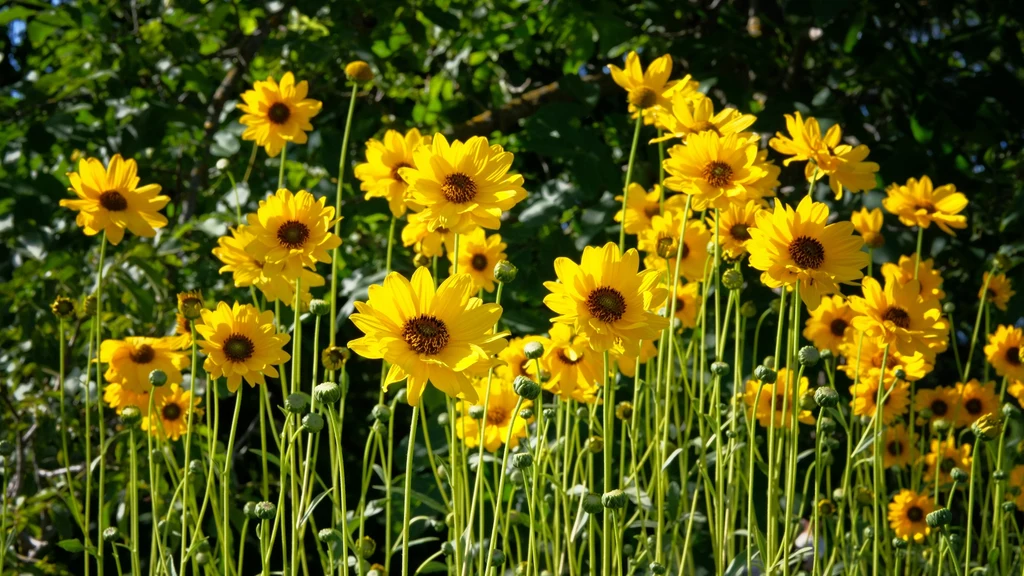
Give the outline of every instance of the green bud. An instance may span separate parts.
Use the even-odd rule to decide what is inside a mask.
[[[149,374],[149,380],[150,384],[154,387],[160,387],[164,386],[167,382],[167,376],[165,372],[159,369],[154,369]]]
[[[102,534],[102,538],[104,542],[114,542],[120,539],[121,534],[118,528],[113,526],[105,529]]]
[[[824,386],[817,388],[814,392],[814,400],[817,405],[823,408],[831,408],[837,406],[839,401],[839,396],[837,391],[833,388],[829,386]]]
[[[356,543],[356,552],[361,558],[366,559],[373,555],[376,549],[376,543],[374,539],[368,536],[365,536]]]
[[[525,481],[525,477],[522,471],[518,469],[513,468],[509,474],[509,478],[511,482],[516,485],[520,486],[524,485]]]
[[[502,566],[506,560],[504,552],[498,549],[494,549],[491,553],[489,560],[489,565],[496,568]]]
[[[584,496],[582,506],[584,511],[590,514],[598,514],[602,512],[604,508],[601,498],[598,494],[590,493]]]
[[[519,417],[524,420],[529,420],[534,417],[534,413],[532,409],[528,407],[520,410]]]
[[[719,361],[717,361],[712,363],[710,368],[712,373],[716,376],[721,377],[728,375],[730,368],[729,364]]]
[[[741,315],[745,318],[754,318],[757,314],[757,310],[756,306],[753,302],[748,300],[741,305],[740,311]]]
[[[246,517],[252,518],[256,518],[256,508],[257,502],[249,501],[245,503],[243,508],[243,512]]]
[[[513,387],[516,393],[521,397],[527,400],[534,400],[540,395],[541,389],[540,385],[525,376],[517,376],[513,383]]]
[[[825,363],[829,362],[833,360],[834,356],[833,352],[828,348],[824,348],[819,351],[820,362],[821,361]]]
[[[455,546],[451,541],[447,541],[442,544],[441,549],[442,553],[446,556],[453,556],[455,553]]]
[[[123,408],[121,415],[122,422],[128,427],[133,428],[141,422],[142,417],[140,409],[135,406],[131,405]]]
[[[810,346],[803,346],[798,352],[798,359],[801,365],[808,368],[816,365],[820,359],[820,355],[816,347]]]
[[[514,468],[521,469],[526,469],[533,465],[533,456],[527,452],[523,453],[517,453],[512,456],[512,464]]]
[[[756,379],[766,384],[775,384],[777,377],[777,373],[772,369],[764,365],[760,365],[754,369],[754,375]]]
[[[950,474],[953,480],[959,483],[966,482],[969,478],[968,473],[958,467],[954,467],[950,472]]]
[[[898,366],[894,371],[894,376],[897,380],[902,381],[906,380],[907,375],[904,369]]]
[[[742,273],[734,269],[727,269],[722,275],[722,285],[729,290],[740,290],[743,286],[744,283]]]
[[[541,358],[544,352],[544,347],[542,343],[538,341],[529,341],[524,346],[524,353],[527,359],[533,360]]]
[[[408,405],[408,390],[405,388],[400,388],[396,394],[395,399],[398,403],[404,404]]]
[[[518,270],[512,263],[506,260],[501,260],[495,264],[493,271],[494,276],[497,281],[504,284],[508,284],[514,281],[517,275]]]
[[[1014,513],[1016,509],[1015,503],[1011,501],[1008,501],[1001,504],[1004,513]]]
[[[556,415],[556,410],[553,408],[544,408],[543,410],[543,414],[546,419],[553,419]]]
[[[577,419],[582,420],[587,420],[589,415],[589,409],[581,405],[576,412]]]
[[[323,543],[332,543],[330,542],[340,541],[340,538],[337,532],[332,528],[322,528],[318,533],[318,540]]]
[[[443,427],[447,427],[450,421],[449,417],[447,412],[440,412],[437,417],[437,422],[439,426]]]
[[[198,565],[203,566],[207,565],[210,560],[210,556],[208,552],[197,552],[195,556],[196,561]]]
[[[604,507],[610,509],[621,509],[625,507],[628,501],[627,496],[620,488],[604,493],[601,500]]]
[[[952,519],[952,514],[950,510],[946,508],[940,508],[926,515],[926,522],[929,527],[935,529],[943,527],[949,524]]]
[[[652,574],[656,576],[661,576],[666,574],[667,570],[665,566],[660,563],[655,561],[650,564],[649,568]]]
[[[306,396],[298,393],[294,393],[285,398],[285,409],[289,412],[296,415],[304,413],[308,407],[308,402]]]
[[[892,543],[893,548],[898,550],[902,550],[906,549],[909,545],[907,541],[901,538],[893,538]]]
[[[824,434],[829,434],[833,433],[836,429],[836,423],[833,419],[826,416],[821,416],[818,422],[820,429]]]
[[[276,506],[274,503],[267,501],[262,501],[255,504],[254,511],[256,518],[266,521],[267,520],[272,520],[276,514]]]
[[[604,445],[604,441],[602,437],[598,436],[591,436],[585,443],[585,449],[594,454],[598,454],[603,452]]]
[[[954,313],[956,309],[956,305],[952,302],[945,302],[942,307],[944,314],[950,314]]]
[[[312,299],[309,304],[309,308],[310,312],[316,316],[324,316],[330,312],[330,307],[329,303],[322,299]]]
[[[302,420],[302,428],[306,431],[314,434],[319,432],[323,429],[324,423],[323,417],[318,413],[309,413],[304,416]]]
[[[334,382],[323,382],[316,385],[313,391],[313,395],[317,402],[327,405],[336,403],[340,401],[343,394],[341,387]]]
[[[478,420],[482,420],[485,415],[485,411],[483,405],[474,405],[469,407],[468,414],[471,419]]]
[[[377,404],[372,410],[372,415],[375,420],[382,423],[386,423],[390,420],[391,416],[391,411],[388,405],[382,404]]]

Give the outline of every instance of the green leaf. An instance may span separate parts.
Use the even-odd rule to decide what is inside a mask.
[[[333,491],[333,487],[317,495],[311,502],[297,524],[296,529],[300,529],[304,525],[318,504]]]
[[[61,541],[57,543],[58,546],[66,551],[73,553],[79,553],[85,551],[85,547],[79,539],[75,538],[73,539],[66,539]]]
[[[922,125],[914,114],[910,118],[911,130],[916,141],[920,143],[928,143],[932,138],[933,134],[933,130]]]

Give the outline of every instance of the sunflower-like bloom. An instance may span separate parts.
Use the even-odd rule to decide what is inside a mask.
[[[650,124],[656,121],[655,108],[666,110],[670,108],[672,99],[677,96],[694,97],[700,85],[688,75],[678,81],[669,81],[672,70],[672,58],[667,54],[657,58],[651,62],[646,71],[642,69],[639,57],[636,52],[630,52],[627,56],[624,69],[608,64],[614,82],[627,91],[628,110],[634,119],[642,112],[645,124]]]
[[[995,382],[982,383],[976,379],[972,379],[965,383],[957,383],[954,391],[954,395],[957,401],[953,410],[954,423],[958,426],[969,426],[986,414],[999,415],[1000,407],[1000,400],[995,388]]]
[[[747,252],[746,244],[751,238],[749,230],[755,226],[757,214],[765,209],[756,201],[749,200],[744,203],[731,203],[726,209],[710,214],[708,226],[709,230],[714,231],[716,226],[716,213],[717,215],[718,239],[725,257],[732,260],[739,258]]]
[[[819,306],[811,312],[803,331],[804,338],[810,340],[817,349],[827,349],[838,355],[840,345],[846,340],[851,327],[854,314],[846,300],[840,295],[833,295],[829,297],[823,297]]]
[[[840,367],[851,380],[866,383],[877,383],[882,377],[888,389],[896,379],[896,372],[901,369],[905,374],[903,379],[909,382],[917,381],[925,377],[935,366],[923,353],[901,354],[891,347],[887,355],[884,348],[875,339],[854,337],[852,331],[845,340],[839,344],[838,351],[848,362]],[[881,370],[883,358],[885,359],[885,373],[883,377]]]
[[[930,445],[930,452],[925,455],[925,462],[924,477],[925,482],[934,482],[936,468],[938,468],[940,485],[952,484],[951,470],[956,467],[970,474],[972,458],[972,444],[965,443],[957,447],[955,436],[950,436],[943,440],[932,439]]]
[[[733,108],[726,108],[716,113],[711,99],[698,92],[694,95],[678,94],[673,96],[670,110],[655,107],[654,112],[659,125],[668,133],[650,141],[654,143],[678,137],[685,142],[688,136],[702,132],[711,131],[723,136],[742,133],[756,121],[756,116],[744,114]]]
[[[179,385],[174,383],[153,390],[153,408],[159,418],[152,418],[152,414],[145,414],[142,423],[142,428],[148,430],[155,436],[166,438],[176,442],[187,431],[189,410],[194,410],[193,419],[203,416],[203,410],[198,407],[202,398],[193,397],[190,391],[183,390]],[[140,407],[144,413],[148,411],[148,404],[145,408]]]
[[[891,528],[898,538],[919,543],[924,542],[931,530],[926,521],[926,516],[935,509],[931,496],[928,492],[920,493],[907,489],[903,489],[893,497],[893,501],[888,506],[888,518]]]
[[[1006,499],[1014,502],[1018,510],[1024,511],[1024,464],[1020,464],[1013,467],[1009,474],[1008,481],[1008,485],[1011,489],[1006,492]]]
[[[956,236],[953,229],[963,229],[967,227],[966,216],[960,213],[966,208],[968,201],[965,195],[957,191],[953,183],[934,188],[929,176],[922,176],[920,180],[909,178],[905,185],[893,184],[886,189],[887,197],[882,202],[886,210],[897,216],[904,225],[928,228],[933,222],[945,233]]]
[[[785,368],[780,368],[777,373],[777,378],[774,384],[762,384],[756,380],[747,380],[746,385],[744,399],[752,417],[756,417],[761,426],[768,427],[784,428],[790,426],[794,410],[797,410],[797,420],[804,424],[815,424],[815,419],[811,411],[802,409],[799,405],[799,399],[808,389],[808,379],[804,377],[799,378],[799,383],[790,381],[797,377]],[[773,412],[772,407],[773,400],[775,405]]]
[[[165,227],[169,221],[159,212],[166,206],[171,198],[159,194],[162,188],[155,183],[139,187],[136,162],[131,159],[125,160],[117,153],[111,159],[106,169],[100,160],[93,158],[80,159],[78,172],[67,174],[71,185],[69,189],[76,194],[77,199],[60,199],[60,205],[78,211],[76,222],[89,237],[105,231],[108,242],[114,245],[120,244],[126,228],[136,235],[143,237],[154,237],[155,229]]]
[[[993,367],[998,375],[1007,377],[1013,380],[1024,380],[1024,361],[1022,361],[1022,346],[1024,346],[1024,329],[1007,325],[1000,325],[993,334],[989,335],[988,342],[984,348],[987,360]]]
[[[917,450],[914,444],[913,437],[904,424],[899,423],[886,427],[883,443],[883,467],[887,469],[894,467],[907,467],[916,461],[918,457]]]
[[[620,346],[613,347],[612,360],[617,364],[619,372],[625,377],[632,378],[636,375],[636,366],[638,358],[641,366],[657,356],[657,348],[653,342],[643,341],[636,354],[626,353],[617,353],[618,350],[624,350],[624,347]],[[613,366],[610,372],[610,377],[615,377]]]
[[[432,230],[428,226],[428,221],[423,212],[408,214],[408,220],[401,233],[403,245],[407,247],[412,247],[416,253],[429,257],[440,257],[454,249],[454,239],[456,234],[467,235],[479,227],[469,220],[465,220],[455,229],[439,226]]]
[[[946,295],[942,288],[943,278],[941,274],[935,267],[932,259],[926,259],[917,264],[915,255],[904,255],[899,258],[898,264],[889,262],[882,265],[882,273],[887,283],[894,282],[901,284],[905,284],[913,280],[915,275],[915,266],[918,266],[917,277],[920,287],[920,293],[922,297],[940,300],[944,299]]]
[[[603,365],[602,355],[591,348],[589,340],[585,334],[575,333],[568,324],[553,324],[549,331],[550,340],[544,351],[541,361],[543,371],[550,374],[550,378],[541,384],[545,389],[567,400],[594,397],[600,382]]]
[[[776,190],[780,184],[779,177],[781,173],[781,168],[772,161],[768,159],[768,149],[758,151],[754,166],[765,172],[764,176],[754,181],[747,189],[748,195],[744,200],[757,202],[763,206],[765,205],[765,198],[776,197]]]
[[[920,353],[929,358],[934,358],[935,354],[944,350],[946,345],[947,326],[942,318],[938,300],[931,298],[922,298],[919,294],[920,290],[918,281],[912,280],[905,284],[886,282],[884,289],[875,278],[865,277],[862,283],[863,297],[851,296],[849,300],[852,308],[858,314],[853,320],[853,326],[867,337],[876,339],[880,346],[891,345],[891,348],[902,354]]]
[[[494,266],[498,262],[507,258],[505,251],[507,244],[502,242],[500,234],[494,234],[487,236],[482,228],[477,229],[461,238],[458,257],[458,271],[471,275],[475,288],[493,292],[495,288]],[[449,268],[450,273],[454,272],[454,265]],[[452,254],[448,253],[450,259]]]
[[[594,349],[599,351],[610,350],[619,339],[627,352],[635,350],[639,340],[654,340],[668,323],[667,319],[653,313],[665,300],[668,291],[658,286],[659,273],[655,271],[639,271],[639,256],[636,250],[631,249],[622,254],[616,244],[610,242],[601,248],[589,246],[584,249],[580,265],[565,257],[555,259],[555,269],[559,282],[544,282],[550,293],[544,299],[544,304],[558,314],[552,322],[572,324],[577,332],[585,333]]]
[[[837,199],[841,199],[844,187],[851,192],[873,189],[876,183],[875,174],[879,169],[878,163],[864,161],[871,150],[865,145],[852,146],[842,143],[842,131],[839,125],[832,125],[822,137],[818,120],[810,116],[805,121],[798,111],[794,116],[785,115],[789,137],[779,132],[768,142],[771,147],[782,154],[789,156],[783,163],[787,166],[793,162],[806,161],[805,175],[809,183],[824,175],[828,175],[830,188]]]
[[[951,424],[956,404],[959,400],[959,392],[951,387],[942,386],[931,389],[918,389],[915,395],[914,402],[915,410],[919,411],[928,410],[931,414],[927,420],[929,423],[938,420],[945,420]]]
[[[816,308],[822,296],[839,292],[838,283],[849,283],[862,277],[861,269],[868,265],[868,255],[861,250],[863,239],[851,233],[855,230],[850,222],[827,223],[829,211],[825,204],[812,201],[808,195],[800,201],[796,210],[776,200],[774,211],[761,211],[756,218],[757,225],[749,230],[752,239],[747,243],[751,266],[762,271],[761,280],[768,287],[792,286],[799,281],[801,298],[811,311]]]
[[[121,414],[124,408],[130,406],[134,406],[144,412],[148,409],[149,395],[149,391],[141,392],[135,392],[117,383],[109,383],[104,386],[103,393],[103,401],[110,407],[115,410],[117,414]]]
[[[182,381],[181,370],[189,367],[190,363],[189,355],[179,350],[177,338],[127,337],[123,340],[103,340],[100,349],[100,362],[108,364],[104,377],[107,382],[121,385],[123,389],[133,393],[140,394],[148,392],[150,388],[149,377],[150,372],[158,369],[164,372],[171,383]]]
[[[430,146],[430,136],[423,137],[417,128],[411,128],[404,136],[398,131],[388,129],[382,140],[370,139],[366,144],[366,162],[355,166],[354,174],[361,182],[360,189],[366,192],[365,199],[384,198],[388,201],[390,210],[395,217],[402,217],[409,208],[418,211],[421,207],[409,201],[407,192],[408,186],[400,173],[401,169],[414,166],[413,152],[420,145]]]
[[[885,237],[881,234],[884,222],[883,212],[879,207],[869,211],[867,208],[861,208],[861,210],[853,212],[851,216],[851,222],[857,232],[863,238],[866,245],[872,248],[879,248],[885,245]]]
[[[231,306],[224,302],[219,302],[215,310],[202,310],[202,324],[197,324],[196,330],[204,337],[198,344],[207,357],[203,367],[214,378],[226,377],[228,389],[233,393],[237,391],[243,379],[253,387],[265,383],[264,376],[278,377],[276,366],[282,365],[290,359],[290,355],[282,349],[290,340],[289,334],[277,333],[274,323],[274,313],[268,310],[261,312],[251,305],[235,303]]]
[[[979,289],[978,296],[979,300],[986,297],[988,301],[993,303],[999,310],[1006,311],[1008,302],[1016,293],[1012,288],[1011,280],[1004,274],[1000,274],[992,275],[989,280],[990,273],[984,272],[982,280],[982,288]],[[987,282],[987,289],[984,287]]]
[[[526,344],[533,342],[540,343],[546,351],[551,345],[546,337],[533,335],[509,340],[508,346],[499,353],[498,358],[504,363],[495,367],[495,376],[504,379],[512,383],[517,376],[524,376],[536,382],[541,382],[541,378],[537,375],[536,362],[526,357],[525,348]]]
[[[450,143],[442,134],[435,134],[429,146],[421,146],[414,151],[414,167],[400,169],[399,175],[409,183],[409,197],[415,203],[424,206],[423,216],[431,232],[439,227],[458,230],[471,223],[489,229],[499,229],[501,213],[508,211],[526,197],[522,175],[508,173],[514,157],[499,145],[490,145],[485,137],[475,136],[464,142],[456,140]]]
[[[408,400],[411,405],[417,406],[428,382],[451,397],[477,402],[477,391],[472,384],[472,375],[492,365],[491,358],[505,348],[507,332],[493,333],[492,329],[502,314],[502,307],[496,304],[487,304],[472,295],[476,292],[470,275],[462,273],[449,277],[437,289],[427,268],[419,267],[410,280],[395,271],[386,277],[382,285],[372,285],[369,289],[367,302],[355,302],[357,312],[349,318],[366,335],[349,342],[348,347],[363,358],[385,359],[391,366],[384,383],[385,387],[408,379]]]
[[[455,422],[457,437],[461,439],[467,448],[476,448],[480,442],[480,424],[483,423],[484,448],[490,452],[496,452],[505,442],[511,430],[510,449],[517,447],[521,439],[526,437],[529,421],[523,418],[515,410],[519,397],[514,390],[511,382],[503,379],[492,379],[490,386],[490,394],[487,400],[487,411],[483,419],[478,421],[469,416],[469,410],[472,405],[483,406],[488,382],[484,379],[476,384],[478,402],[460,401],[458,407],[461,415]],[[523,400],[520,409],[532,407],[533,401]]]
[[[708,259],[708,243],[712,238],[712,234],[700,220],[686,220],[682,211],[677,211],[655,216],[652,220],[652,226],[640,235],[637,247],[645,253],[644,264],[647,269],[661,271],[669,270],[670,275],[674,274],[677,266],[678,243],[684,222],[686,227],[680,259],[678,260],[679,274],[692,282],[703,280]]]
[[[890,424],[905,414],[910,404],[910,385],[904,381],[885,382],[885,387],[882,393],[884,399],[881,409],[881,422],[886,425]],[[875,379],[862,380],[850,388],[852,398],[851,403],[852,413],[858,416],[873,417],[876,412],[879,384],[877,375]]]
[[[702,302],[699,282],[689,282],[684,284],[677,284],[675,292],[675,318],[679,319],[683,328],[693,328],[697,326],[698,316]],[[665,305],[666,309],[670,309],[672,303],[670,299]],[[664,284],[662,287],[670,291]]]
[[[625,233],[638,235],[650,229],[653,217],[662,213],[662,186],[655,184],[650,191],[645,191],[643,187],[636,183],[630,183],[625,193],[625,216],[620,208],[614,216],[614,222],[622,222],[625,217]],[[664,212],[685,210],[685,198],[680,195],[665,195],[664,200]],[[623,196],[619,195],[614,198],[621,203]]]
[[[688,137],[686,145],[676,145],[669,149],[669,157],[662,163],[669,176],[664,183],[667,188],[693,196],[693,209],[702,210],[709,206],[724,208],[731,202],[740,202],[763,195],[753,186],[766,175],[766,171],[758,165],[757,139],[734,134],[723,137],[712,131],[705,131]]]
[[[248,90],[242,94],[243,103],[236,105],[244,113],[239,122],[247,127],[242,136],[243,140],[252,141],[264,148],[270,157],[276,157],[287,142],[302,144],[307,142],[306,132],[313,130],[310,119],[319,113],[323,102],[306,98],[309,86],[305,80],[296,84],[292,73],[288,72],[282,78],[279,85],[272,76],[265,81],[256,81],[252,90]]]
[[[329,251],[340,245],[341,241],[331,230],[335,212],[334,207],[326,206],[326,196],[317,200],[309,192],[302,190],[294,194],[286,189],[279,189],[275,194],[260,202],[257,212],[248,215],[249,228],[255,240],[246,246],[246,251],[256,259],[265,261],[264,274],[270,276],[282,274],[291,282],[300,277],[303,267],[315,269],[317,262],[331,263]]]
[[[282,301],[288,306],[293,305],[295,293],[295,284],[287,279],[283,274],[273,274],[273,266],[265,271],[265,261],[254,257],[248,248],[256,239],[248,226],[241,225],[231,229],[231,235],[218,238],[218,246],[211,251],[223,264],[219,273],[232,273],[235,286],[240,288],[252,286],[256,286],[270,302]],[[310,287],[324,286],[325,281],[321,276],[310,270],[302,269],[299,276],[302,303],[308,304],[311,299]]]

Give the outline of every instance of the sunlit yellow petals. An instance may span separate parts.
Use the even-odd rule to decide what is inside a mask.
[[[514,390],[511,381],[494,377],[490,384],[490,393],[487,397],[487,379],[480,379],[476,384],[478,401],[472,402],[463,401],[459,403],[458,410],[461,415],[455,423],[456,434],[469,449],[480,445],[480,424],[484,427],[484,448],[491,452],[495,452],[509,439],[509,448],[515,448],[527,435],[527,428],[530,421],[519,416],[522,409],[532,407],[534,403],[524,399],[518,412],[515,410],[519,397]],[[483,407],[486,399],[486,411],[482,419],[476,420],[469,416],[470,407],[474,405]]]
[[[166,374],[168,383],[180,383],[182,379],[181,371],[190,365],[190,356],[178,349],[177,338],[127,337],[123,340],[106,340],[101,343],[99,358],[100,362],[108,365],[104,377],[108,383],[120,384],[123,389],[134,394],[144,394],[150,390],[149,375],[153,370],[161,370]]]
[[[700,290],[701,286],[699,282],[678,283],[675,293],[674,303],[671,298],[666,302],[665,306],[668,310],[674,304],[675,308],[675,316],[680,322],[682,328],[692,328],[696,327],[702,302],[702,298]]]
[[[743,202],[753,197],[759,197],[762,193],[754,189],[754,185],[767,174],[757,163],[758,153],[756,142],[735,134],[722,137],[710,130],[689,136],[686,145],[676,145],[669,149],[669,158],[664,161],[664,169],[670,176],[663,182],[667,188],[693,196],[693,209],[701,210],[709,206],[724,208],[732,201]]]
[[[246,252],[256,260],[264,262],[264,274],[268,276],[282,275],[291,282],[300,277],[303,268],[315,269],[317,263],[330,263],[329,251],[340,245],[341,241],[331,230],[335,212],[334,208],[326,205],[326,198],[315,199],[311,194],[303,190],[294,194],[287,189],[281,189],[261,202],[257,212],[248,215],[249,231],[254,239],[245,246]]]
[[[881,423],[888,425],[905,414],[910,404],[910,385],[905,381],[892,380],[884,383],[881,393],[883,400],[881,412]],[[851,387],[850,391],[853,398],[851,402],[852,413],[858,416],[873,417],[877,411],[877,402],[879,395],[879,385],[878,376],[877,372],[874,378],[866,378]]]
[[[854,315],[853,311],[843,297],[839,295],[822,297],[819,307],[810,312],[803,331],[803,336],[812,342],[816,348],[831,350],[834,354],[838,354],[840,345],[846,340],[851,329],[852,319]]]
[[[941,316],[938,300],[919,296],[919,283],[914,280],[902,285],[896,282],[886,282],[884,290],[877,280],[867,277],[862,282],[863,296],[850,296],[850,305],[857,314],[853,320],[853,326],[867,337],[875,339],[881,347],[888,345],[901,354],[922,354],[929,358],[934,358],[935,354],[945,349],[948,328]]]
[[[952,483],[951,470],[956,467],[967,473],[971,473],[972,451],[972,446],[966,443],[958,445],[954,436],[949,436],[944,440],[932,439],[929,453],[925,455],[925,465],[923,479],[929,483],[934,483],[936,467],[939,472],[939,486],[945,486]]]
[[[744,203],[731,203],[727,208],[713,212],[709,217],[708,227],[713,240],[717,224],[718,240],[725,257],[732,260],[740,257],[746,253],[746,246],[751,237],[749,230],[755,226],[757,214],[765,209],[757,201],[748,201]]]
[[[601,372],[603,365],[603,358],[600,352],[593,350],[585,334],[575,333],[568,324],[553,324],[549,332],[550,338],[541,360],[542,369],[551,376],[547,381],[542,381],[543,387],[566,400],[579,398],[582,393],[597,387],[601,381]]]
[[[263,81],[255,81],[253,89],[242,93],[242,101],[236,106],[244,113],[240,121],[246,128],[242,135],[243,140],[252,141],[264,148],[270,157],[277,157],[286,143],[304,144],[307,140],[306,132],[313,130],[309,120],[320,112],[322,105],[320,101],[306,98],[309,86],[305,80],[296,84],[292,73],[288,72],[282,78],[279,85],[272,76]]]
[[[935,188],[928,176],[922,176],[920,180],[909,178],[905,185],[892,184],[886,190],[887,196],[882,202],[886,210],[897,216],[904,225],[928,228],[933,222],[946,234],[955,235],[954,229],[963,229],[967,227],[966,216],[960,213],[967,207],[968,201],[965,195],[956,191],[954,184],[948,184]]]
[[[1006,274],[1000,274],[990,275],[989,272],[984,272],[982,279],[982,286],[979,290],[978,295],[979,299],[985,298],[999,309],[1005,311],[1010,300],[1016,293],[1012,288],[1012,283]]]
[[[693,95],[682,93],[676,94],[672,97],[670,109],[658,107],[654,111],[658,124],[667,133],[663,136],[655,139],[651,143],[676,138],[681,139],[685,142],[688,136],[702,132],[710,131],[722,136],[741,133],[755,122],[756,116],[741,113],[733,108],[726,108],[715,114],[713,101],[699,92]]]
[[[893,497],[893,501],[888,504],[888,519],[891,528],[898,538],[919,543],[924,542],[931,530],[926,521],[926,516],[935,510],[930,491],[919,494],[911,490],[902,489]]]
[[[654,216],[651,226],[641,234],[638,244],[639,249],[645,252],[644,264],[647,269],[661,271],[668,270],[670,274],[675,274],[678,261],[679,275],[691,281],[699,281],[703,279],[708,261],[708,243],[714,238],[711,232],[700,220],[690,220],[685,222],[686,229],[682,241],[682,251],[679,250],[679,243],[685,219],[681,210]]]
[[[670,81],[672,66],[671,55],[663,55],[653,60],[645,72],[642,67],[639,55],[635,52],[630,52],[627,56],[624,69],[609,63],[608,67],[615,82],[627,92],[628,109],[633,118],[642,113],[645,124],[657,123],[657,116],[655,110],[666,111],[670,108],[672,99],[676,97],[689,98],[696,97],[699,84],[688,75],[677,81]]]
[[[393,216],[402,217],[408,209],[418,210],[423,208],[410,200],[408,193],[408,185],[401,175],[401,169],[412,167],[415,161],[413,153],[419,145],[430,146],[430,136],[422,136],[418,129],[413,128],[403,135],[395,130],[388,130],[381,140],[372,139],[366,142],[366,162],[355,166],[354,174],[361,182],[360,189],[364,191],[366,199],[377,198],[386,198]]]
[[[994,333],[989,335],[984,351],[987,359],[998,375],[1006,377],[1012,380],[1024,380],[1024,362],[1022,362],[1022,346],[1024,346],[1024,330],[1018,327],[1006,325],[999,325]]]
[[[744,400],[752,417],[756,417],[761,426],[768,427],[787,428],[791,426],[795,410],[798,423],[812,424],[816,421],[811,411],[799,408],[799,399],[808,389],[808,378],[802,377],[796,382],[796,375],[784,368],[780,368],[777,373],[777,381],[773,384],[763,384],[755,380],[747,380],[744,395]]]
[[[865,161],[870,151],[866,145],[851,146],[842,142],[842,131],[838,125],[833,125],[823,137],[817,119],[809,116],[805,121],[800,113],[796,112],[794,116],[786,115],[786,121],[788,136],[779,132],[769,141],[769,145],[778,152],[789,157],[783,163],[788,166],[792,162],[808,161],[805,167],[805,177],[810,182],[828,175],[830,187],[837,199],[841,199],[844,188],[852,192],[874,189],[876,182],[875,173],[880,169],[877,163]]]
[[[862,208],[858,211],[855,211],[851,216],[851,221],[858,234],[864,239],[865,244],[873,248],[881,248],[885,243],[885,239],[882,233],[882,229],[884,221],[882,210],[878,208],[869,211],[867,208]]]
[[[638,235],[650,228],[653,217],[663,212],[680,211],[685,208],[685,198],[680,195],[663,195],[662,186],[655,184],[649,192],[638,184],[632,183],[627,187],[625,202],[625,215],[621,209],[614,216],[614,222],[622,222],[625,217],[625,233]],[[622,202],[623,196],[615,196],[618,202]]]
[[[495,288],[494,266],[501,260],[505,260],[508,256],[503,252],[508,245],[501,241],[501,236],[497,234],[487,236],[482,228],[478,228],[474,231],[461,237],[458,262],[458,270],[469,274],[475,286],[488,292],[493,292]],[[454,266],[451,266],[449,272],[454,272]]]
[[[277,333],[274,323],[274,315],[272,311],[259,312],[253,305],[236,303],[232,306],[220,301],[215,310],[202,310],[202,323],[195,328],[203,337],[198,344],[207,357],[203,367],[214,378],[224,377],[231,392],[236,392],[243,379],[252,386],[265,383],[264,376],[278,377],[278,373],[275,367],[283,364],[291,358],[282,348],[291,340],[288,334]]]
[[[895,282],[902,285],[915,279],[915,268],[917,268],[916,276],[919,283],[920,293],[923,298],[930,298],[940,300],[945,299],[945,293],[942,289],[943,279],[941,274],[935,267],[932,259],[922,259],[918,265],[916,255],[900,256],[898,263],[885,263],[882,267],[882,274],[887,282]]]
[[[894,467],[904,468],[916,462],[918,457],[918,453],[913,435],[903,423],[886,426],[882,446],[883,467],[887,469]]]
[[[148,406],[142,411],[145,415],[142,422],[142,428],[154,435],[176,441],[188,431],[189,411],[195,411],[192,415],[193,422],[203,415],[203,410],[198,408],[202,398],[194,397],[190,391],[185,391],[177,384],[170,384],[162,387],[153,389],[153,414],[148,414]]]

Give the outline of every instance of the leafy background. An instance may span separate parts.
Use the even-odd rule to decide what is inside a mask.
[[[77,230],[73,213],[57,205],[68,194],[66,174],[82,154],[107,158],[115,152],[138,160],[143,181],[159,183],[172,200],[166,212],[172,223],[152,241],[129,239],[113,250],[107,287],[109,336],[166,334],[173,322],[175,292],[198,287],[211,299],[245,298],[218,269],[209,249],[234,221],[236,191],[246,212],[276,185],[277,162],[260,154],[248,188],[234,189],[249,157],[235,105],[246,84],[288,71],[311,82],[310,95],[325,102],[307,146],[289,150],[287,186],[333,197],[348,97],[342,66],[355,58],[371,62],[378,79],[360,93],[346,166],[341,301],[361,298],[368,283],[380,279],[389,219],[384,200],[363,201],[350,168],[362,157],[363,142],[389,128],[488,136],[516,154],[514,169],[524,174],[531,196],[510,214],[500,231],[521,274],[506,292],[506,321],[515,333],[544,330],[549,314],[540,303],[555,255],[577,256],[581,247],[614,238],[614,196],[621,188],[632,130],[622,94],[604,68],[635,48],[646,62],[663,52],[673,55],[676,76],[691,73],[714,100],[760,116],[754,128],[768,136],[783,127],[783,114],[802,109],[872,148],[870,159],[881,164],[878,190],[837,203],[842,218],[863,203],[876,207],[884,185],[928,173],[936,183],[953,183],[970,198],[969,229],[952,238],[929,229],[924,250],[939,257],[951,301],[966,304],[974,300],[987,259],[998,252],[1014,258],[1022,250],[1022,119],[1023,5],[1012,0],[903,2],[850,0],[578,2],[542,0],[395,1],[76,1],[13,0],[0,9],[0,305],[1,435],[17,443],[12,487],[21,497],[19,556],[32,572],[58,572],[72,558],[52,545],[70,534],[69,515],[57,492],[57,328],[47,305],[59,294],[79,298],[93,290],[98,243]],[[369,425],[367,414],[377,398],[377,363],[352,362],[345,453],[359,454]],[[68,383],[74,407],[81,404],[87,322],[70,325],[73,371]],[[254,439],[251,428],[240,436],[238,472],[242,498],[254,496]],[[913,251],[914,237],[887,214],[887,247],[875,253],[876,263]],[[657,180],[657,148],[645,146],[638,152],[637,179],[647,185]],[[784,170],[780,195],[802,194],[801,169]],[[396,250],[395,268],[411,272],[411,254]],[[354,336],[354,327],[343,321],[351,306],[344,307],[339,342]],[[1007,319],[1021,318],[1024,298],[1017,297]],[[930,379],[943,383],[953,374],[940,365]],[[762,309],[772,295],[756,289]],[[124,484],[115,467],[111,486]]]

